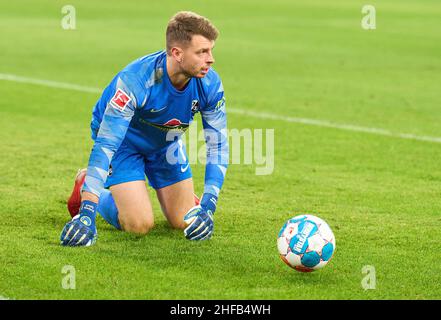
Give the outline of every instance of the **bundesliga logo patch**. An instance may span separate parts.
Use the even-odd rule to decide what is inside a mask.
[[[123,111],[128,103],[132,100],[129,96],[129,95],[124,92],[123,90],[119,89],[117,89],[117,90],[110,102],[113,107],[121,111]]]

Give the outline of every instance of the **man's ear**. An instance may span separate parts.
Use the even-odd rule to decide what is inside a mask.
[[[183,50],[181,48],[177,47],[172,47],[171,50],[171,54],[174,59],[178,62],[182,62],[183,56]]]

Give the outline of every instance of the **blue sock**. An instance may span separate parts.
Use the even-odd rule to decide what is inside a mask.
[[[105,189],[101,192],[100,196],[97,210],[100,215],[110,224],[116,228],[120,230],[121,230],[121,227],[118,220],[118,210],[115,203],[111,193],[110,190]]]

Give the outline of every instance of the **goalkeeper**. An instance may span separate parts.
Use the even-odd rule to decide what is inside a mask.
[[[213,215],[216,209],[217,199],[225,177],[228,161],[228,140],[226,132],[226,117],[224,91],[219,76],[211,67],[214,62],[212,51],[219,32],[206,18],[191,12],[179,12],[169,21],[166,32],[166,49],[137,59],[119,72],[104,90],[93,111],[91,126],[94,143],[90,156],[87,169],[80,170],[76,177],[74,189],[68,201],[68,208],[73,218],[62,230],[60,241],[62,246],[88,246],[94,244],[97,238],[95,221],[97,211],[108,223],[121,230],[145,235],[154,225],[152,206],[144,179],[154,188],[164,215],[173,228],[183,229],[187,239],[194,240],[209,239],[213,232]],[[201,113],[207,149],[204,192],[200,200],[195,196],[191,170],[185,148],[180,137],[192,122],[196,113]]]

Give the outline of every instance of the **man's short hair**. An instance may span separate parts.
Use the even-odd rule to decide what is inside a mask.
[[[180,11],[171,18],[168,24],[166,32],[166,44],[167,54],[171,55],[171,48],[177,44],[189,45],[194,35],[201,35],[208,39],[213,41],[217,39],[219,33],[215,26],[206,18],[190,11]]]

